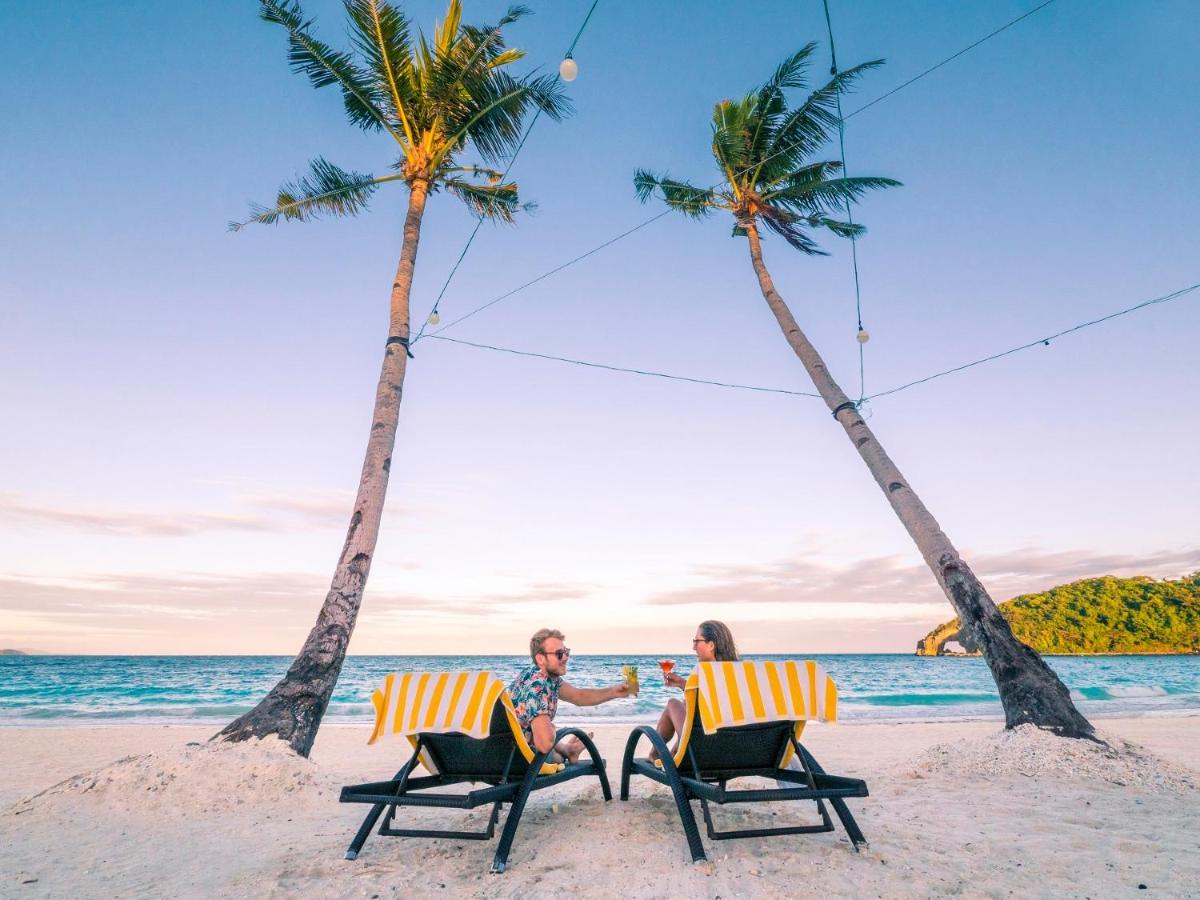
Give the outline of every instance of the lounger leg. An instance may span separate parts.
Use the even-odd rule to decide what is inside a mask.
[[[501,874],[506,870],[507,861],[519,822],[533,785],[547,757],[548,753],[537,753],[529,765],[518,792],[512,800],[512,806],[501,835],[490,871],[493,874]]]
[[[368,813],[345,854],[345,860],[355,860],[374,826],[385,807],[385,804],[375,804]]]
[[[374,804],[361,825],[344,857],[347,860],[355,860],[379,817],[385,808],[387,804]],[[403,790],[404,785],[417,763],[420,752],[420,742],[413,755],[408,761],[396,774],[393,780],[398,780],[400,783],[398,792]]]
[[[702,862],[707,860],[694,814],[690,804],[690,798],[683,784],[677,767],[665,743],[656,732],[649,737],[658,749],[663,768],[672,789],[691,854],[693,863]],[[695,765],[694,755],[692,758],[693,765]]]
[[[629,786],[635,749],[640,737],[645,736],[658,752],[664,772],[674,796],[693,862],[703,862],[707,859],[699,834],[698,826],[687,795],[668,747],[656,731],[648,726],[639,726],[629,735],[623,759],[621,789],[621,800],[629,800]]]
[[[673,772],[672,777],[672,788],[691,855],[693,863],[708,861],[700,836],[697,823],[687,795],[679,779],[678,772]]]
[[[856,852],[869,845],[846,804],[842,798],[830,798],[830,803],[850,838]],[[816,774],[826,774],[824,770],[807,749],[801,746],[805,762]]]

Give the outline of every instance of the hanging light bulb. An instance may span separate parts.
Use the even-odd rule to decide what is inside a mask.
[[[575,80],[578,74],[578,66],[572,57],[568,56],[561,61],[559,68],[559,73],[561,78],[567,82],[571,82]]]
[[[860,344],[866,344],[870,340],[870,336],[868,332],[860,327],[857,332],[856,339]]]
[[[440,316],[437,310],[435,308],[431,313],[428,319],[428,323],[433,326],[439,325],[440,321]]]

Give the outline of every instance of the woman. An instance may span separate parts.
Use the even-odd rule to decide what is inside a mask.
[[[693,641],[693,648],[699,662],[724,661],[736,661],[738,657],[736,646],[730,630],[723,622],[708,619],[698,626]],[[686,714],[684,703],[675,698],[669,700],[656,726],[658,732],[665,742],[678,737],[684,726]],[[686,685],[686,678],[671,672],[664,679],[668,686],[682,688]],[[657,758],[657,752],[652,748],[650,752],[650,759]],[[672,755],[678,747],[678,738],[671,749]]]

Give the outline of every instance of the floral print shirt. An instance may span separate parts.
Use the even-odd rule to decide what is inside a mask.
[[[553,721],[556,713],[562,678],[543,674],[535,665],[526,669],[510,684],[508,690],[513,703],[517,719],[530,746],[534,745],[531,723],[537,716],[545,714]]]

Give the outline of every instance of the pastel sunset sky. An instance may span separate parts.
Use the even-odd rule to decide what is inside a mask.
[[[0,647],[55,653],[295,653],[317,614],[344,534],[366,440],[406,193],[381,191],[369,213],[354,219],[225,230],[319,155],[353,171],[383,171],[392,161],[387,141],[346,125],[339,96],[288,71],[283,32],[258,20],[253,3],[95,3],[2,5],[0,49],[13,75],[0,81],[0,162],[9,182],[0,236]],[[509,356],[429,339],[410,364],[386,514],[352,653],[517,653],[539,625],[559,626],[576,652],[685,652],[696,621],[726,619],[748,652],[906,651],[952,611],[854,450],[818,400],[664,381]],[[847,122],[849,172],[895,176],[905,186],[869,197],[854,213],[871,231],[860,243],[868,395],[1199,282],[1200,21],[1190,0],[1098,4],[1061,0]],[[997,600],[1101,573],[1171,577],[1199,569],[1200,291],[1037,348],[872,402],[870,426]],[[829,67],[821,2],[601,3],[578,48],[573,119],[538,123],[512,172],[538,211],[512,228],[485,226],[441,303],[446,322],[623,232],[660,210],[633,197],[632,172],[643,166],[709,184],[718,178],[709,150],[711,104],[754,88],[789,51],[819,39],[822,81]],[[672,214],[446,332],[476,342],[741,384],[811,389],[758,292],[744,244],[721,218],[695,224]],[[840,64],[887,58],[845,105],[850,113],[1037,4],[1029,0],[831,0]],[[807,258],[768,238],[764,250],[777,285],[849,394],[859,390],[850,248],[830,236],[828,258]],[[439,193],[428,204],[413,299],[416,322],[425,316],[474,222],[458,201]],[[507,34],[531,66],[554,68],[591,3],[542,2]],[[339,2],[306,2],[325,39],[344,44]],[[403,6],[428,31],[445,4],[420,0]],[[505,4],[467,0],[467,21],[494,22]]]

